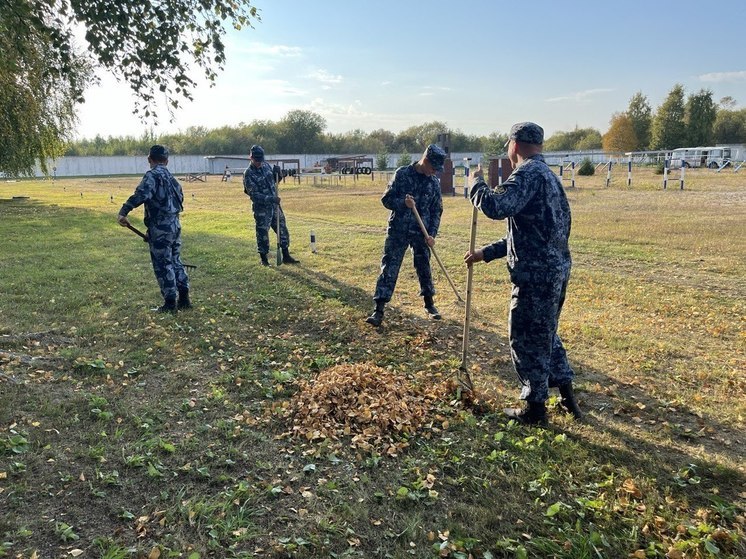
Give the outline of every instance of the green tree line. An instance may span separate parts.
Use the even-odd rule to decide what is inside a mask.
[[[422,150],[427,144],[436,142],[439,133],[449,133],[451,152],[481,152],[493,154],[501,154],[508,135],[495,132],[485,136],[471,135],[450,128],[445,122],[436,121],[415,125],[397,133],[383,129],[379,129],[368,132],[358,129],[342,133],[326,132],[327,124],[323,117],[311,111],[293,110],[278,121],[262,120],[211,129],[203,127],[190,127],[183,131],[157,136],[148,131],[139,137],[129,136],[113,136],[79,140],[68,145],[64,155],[142,155],[154,143],[161,143],[168,146],[172,153],[202,155],[227,154],[247,154],[252,144],[261,144],[268,153],[363,153],[386,154],[416,153]]]
[[[450,133],[450,149],[454,152],[480,152],[490,155],[502,154],[507,134],[496,131],[482,136],[451,129],[446,122],[434,121],[412,126],[397,133],[382,129],[368,132],[358,129],[342,133],[328,133],[325,118],[311,111],[293,110],[278,121],[262,120],[210,129],[203,127],[190,127],[183,131],[157,136],[148,131],[141,136],[111,136],[80,140],[68,144],[64,155],[142,155],[154,143],[166,144],[174,153],[201,155],[230,154],[246,154],[253,143],[261,144],[269,153],[363,153],[388,154],[417,153],[443,133]],[[605,134],[594,128],[576,128],[570,131],[558,131],[545,140],[544,151],[582,151],[598,149],[620,152],[670,149],[687,146],[746,143],[746,109],[735,110],[735,101],[728,96],[715,104],[710,90],[703,90],[686,96],[683,86],[676,84],[655,112],[643,92],[634,93],[625,112],[614,113]]]

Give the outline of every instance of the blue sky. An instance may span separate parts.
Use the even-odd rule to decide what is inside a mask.
[[[202,82],[193,101],[177,112],[172,123],[163,118],[154,132],[171,132],[199,124],[208,128],[266,119],[277,120],[293,109],[313,110],[325,117],[330,132],[384,128],[394,132],[435,119],[468,133],[506,132],[514,121],[533,120],[544,126],[547,135],[577,127],[594,127],[605,133],[612,113],[625,110],[632,94],[642,90],[655,110],[675,83],[683,84],[688,94],[710,88],[716,101],[731,95],[741,108],[746,105],[746,0],[722,0],[718,2],[657,0],[614,2],[578,0],[525,2],[494,0],[431,1],[256,0],[262,19],[254,28],[230,33],[226,39],[228,64],[212,89]],[[80,111],[78,137],[139,135],[149,127],[131,114],[133,103],[127,88],[102,73],[102,84],[90,90]]]

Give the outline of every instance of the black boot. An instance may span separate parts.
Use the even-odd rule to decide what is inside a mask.
[[[380,301],[376,301],[376,307],[372,314],[366,319],[366,322],[374,326],[379,327],[383,321],[384,313],[385,303]]]
[[[262,266],[270,266],[267,255],[266,253],[260,253],[260,257]]]
[[[431,319],[437,320],[441,320],[441,315],[436,307],[435,308],[433,297],[431,296],[424,296],[424,303],[426,312]]]
[[[561,396],[560,403],[563,408],[574,417],[575,420],[581,420],[583,416],[575,398],[572,382],[568,382],[558,387]]]
[[[186,309],[191,309],[192,306],[189,295],[189,289],[179,289],[178,296],[178,300],[177,307],[179,310]]]
[[[282,248],[283,259],[283,263],[288,264],[298,264],[301,262],[292,257],[289,252],[289,247],[284,247],[286,248]]]
[[[546,407],[544,402],[530,402],[530,400],[525,408],[509,408],[504,410],[505,415],[525,425],[535,425],[546,426],[548,423],[546,415]]]
[[[156,312],[161,313],[170,313],[174,314],[177,312],[177,308],[176,297],[172,298],[169,298],[165,300],[163,305],[154,309],[152,309]]]

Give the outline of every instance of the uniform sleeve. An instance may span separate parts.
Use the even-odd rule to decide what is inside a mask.
[[[406,181],[403,180],[401,173],[401,169],[396,171],[394,178],[387,188],[381,200],[384,207],[392,211],[402,212],[407,208],[404,202],[405,194],[402,190]]]
[[[483,251],[484,259],[485,262],[489,262],[493,260],[507,256],[507,240],[503,238],[489,245],[484,246],[481,250]]]
[[[136,189],[132,196],[130,196],[121,208],[119,214],[125,216],[129,214],[129,212],[138,207],[153,197],[156,185],[155,180],[152,173],[148,172],[144,176],[141,182]]]
[[[431,202],[430,212],[430,221],[428,229],[428,233],[431,237],[435,237],[439,230],[443,209],[442,196],[440,190],[440,185],[437,180],[434,187],[436,191]]]
[[[262,192],[261,186],[259,182],[262,178],[256,173],[251,173],[249,167],[244,174],[244,191],[254,203],[269,203],[273,201],[275,197],[272,193],[268,194]]]
[[[491,190],[483,178],[479,178],[471,188],[470,197],[472,204],[480,210],[489,218],[498,220],[513,216],[519,213],[534,196],[540,185],[540,180],[528,180],[525,173],[518,171],[512,174],[510,178],[501,185],[500,190]]]

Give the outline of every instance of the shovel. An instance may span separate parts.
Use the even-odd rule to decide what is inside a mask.
[[[439,265],[460,303],[464,302],[453,282],[442,262],[437,254],[434,247],[429,247],[429,248]],[[427,230],[415,205],[413,205],[412,210],[425,238],[429,236]]]
[[[148,242],[148,236],[144,233],[130,224],[126,224],[125,227],[136,234],[143,239],[144,242]],[[195,265],[190,265],[182,262],[182,266],[187,269],[195,269],[198,267]]]

